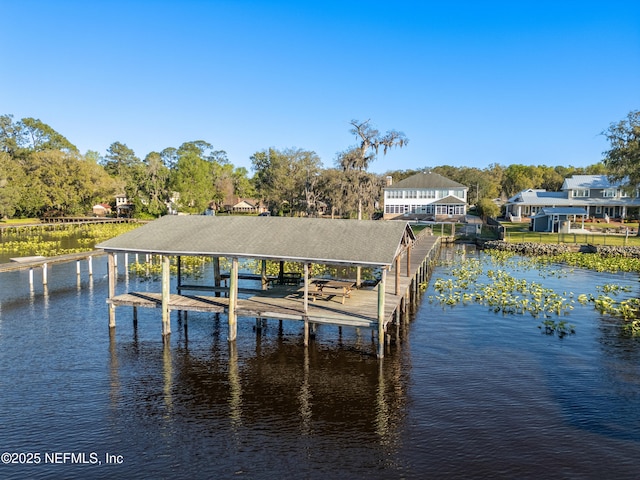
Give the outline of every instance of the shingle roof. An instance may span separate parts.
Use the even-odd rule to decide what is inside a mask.
[[[182,216],[168,215],[96,246],[107,251],[119,251],[173,255],[198,255],[286,260],[316,263],[390,266],[401,249],[406,234],[413,236],[411,229],[406,222],[394,222],[363,220],[336,220],[309,218],[215,216]]]
[[[384,189],[405,188],[433,189],[458,188],[467,188],[467,187],[457,182],[451,180],[443,176],[433,172],[422,172],[417,174],[416,174],[402,180],[397,183],[387,187]]]

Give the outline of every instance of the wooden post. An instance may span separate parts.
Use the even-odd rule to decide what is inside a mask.
[[[283,284],[284,282],[284,261],[280,261],[279,264],[279,269],[278,282],[279,284]]]
[[[93,256],[90,255],[88,258],[88,266],[89,276],[91,276],[93,275],[93,271],[92,260]]]
[[[268,289],[267,268],[267,264],[266,260],[262,260],[261,263],[261,282],[262,290],[266,290]]]
[[[219,257],[214,257],[213,261],[214,273],[214,286],[218,288],[220,287],[221,282],[220,265],[220,261]],[[219,297],[220,296],[220,292],[216,291],[214,296]]]
[[[80,265],[80,260],[77,260],[76,263],[76,274],[79,276],[81,272]]]
[[[30,288],[33,288],[33,270],[32,266],[29,270],[29,282]]]
[[[409,244],[407,248],[407,277],[410,277],[411,275],[411,244]]]
[[[170,295],[170,257],[164,254],[162,257],[162,335],[166,340],[168,335],[171,333],[170,321],[170,309],[169,305]]]
[[[115,279],[116,277],[115,270],[114,253],[109,251],[108,256],[108,291],[109,299],[112,299],[115,295],[115,286],[116,282]],[[116,324],[115,315],[115,305],[109,303],[109,327],[114,328]]]
[[[307,315],[308,311],[308,303],[309,281],[309,264],[305,263],[304,266],[304,308],[305,316]]]
[[[237,330],[237,324],[236,309],[238,289],[237,283],[238,281],[238,258],[233,256],[230,274],[229,293],[228,322],[228,327],[229,331],[228,336],[228,341],[233,342],[236,340]]]
[[[42,281],[43,285],[47,285],[48,283],[48,267],[47,263],[43,263],[42,268]]]
[[[176,262],[177,266],[177,293],[181,295],[181,287],[182,283],[181,276],[181,256],[177,256]]]
[[[395,295],[399,295],[400,293],[400,256],[397,256],[395,260]]]
[[[384,358],[384,337],[385,303],[386,271],[386,266],[382,271],[381,279],[378,285],[378,355],[377,353],[378,358]]]
[[[305,314],[304,321],[304,346],[307,347],[309,343],[309,325],[308,318]]]

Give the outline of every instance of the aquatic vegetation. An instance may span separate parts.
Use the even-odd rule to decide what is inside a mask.
[[[140,223],[107,223],[105,224],[74,224],[61,226],[57,225],[26,226],[6,229],[0,238],[0,254],[18,256],[27,256],[38,255],[47,257],[66,254],[84,252],[93,250],[96,244],[119,235],[140,226]]]
[[[129,264],[128,269],[130,274],[144,280],[159,280],[162,275],[162,265],[161,256],[155,255],[151,255],[148,259],[144,256],[144,261],[140,261],[138,256],[134,262]],[[185,278],[198,279],[203,277],[205,272],[205,266],[212,260],[206,257],[196,256],[183,256],[181,259],[181,277]],[[170,265],[170,273],[176,275],[178,270],[177,262],[177,258],[171,256]]]
[[[568,324],[565,320],[557,321],[550,319],[548,319],[543,321],[541,325],[537,327],[544,331],[542,332],[548,335],[552,335],[557,334],[561,338],[569,334],[575,334],[575,326]]]
[[[449,278],[437,278],[433,280],[433,288],[437,294],[429,297],[429,301],[447,307],[473,303],[487,306],[491,311],[505,315],[529,315],[543,320],[539,326],[543,333],[562,337],[575,333],[575,326],[556,318],[569,315],[577,303],[584,305],[593,304],[594,308],[603,315],[623,319],[623,331],[640,336],[640,299],[634,298],[618,300],[612,297],[631,292],[632,287],[609,283],[597,286],[598,296],[582,293],[576,294],[570,291],[557,292],[537,282],[517,277],[512,272],[535,270],[544,278],[549,275],[568,275],[565,260],[570,261],[578,267],[583,268],[595,260],[592,256],[585,262],[577,261],[583,254],[566,254],[541,257],[522,257],[512,252],[502,251],[488,251],[482,261],[478,258],[460,258],[456,261],[448,258],[446,265],[450,274]],[[594,263],[600,272],[603,265],[611,272],[633,271],[634,262],[618,261]]]

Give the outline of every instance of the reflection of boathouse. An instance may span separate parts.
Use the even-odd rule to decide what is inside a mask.
[[[297,320],[305,323],[305,346],[308,342],[308,324],[328,324],[372,329],[378,332],[378,356],[383,356],[387,326],[416,294],[426,271],[426,263],[438,243],[435,237],[426,237],[418,242],[409,225],[402,222],[391,222],[268,217],[167,216],[96,246],[109,252],[109,310],[110,326],[115,327],[115,306],[149,307],[162,308],[163,335],[170,334],[170,310],[228,313],[229,341],[236,340],[237,316],[261,319]],[[115,256],[118,252],[162,255],[162,293],[132,292],[115,295]],[[353,286],[338,284],[336,294],[341,300],[336,302],[331,296],[315,299],[323,290],[316,290],[309,274],[311,264],[372,268],[381,271],[377,285],[363,286],[357,279]],[[182,285],[179,266],[181,256],[202,256],[214,258],[214,285],[200,286]],[[266,272],[266,261],[295,262],[303,264],[303,273],[295,285],[278,285],[270,288]],[[253,259],[262,261],[261,289],[239,289],[239,258]],[[170,292],[170,257],[176,257],[178,265],[178,295]],[[227,286],[220,283],[219,261],[220,257],[232,260]],[[189,288],[212,292],[218,296],[185,295],[181,292]],[[388,271],[393,271],[393,282],[387,282]],[[412,251],[419,243],[420,248],[412,255]]]

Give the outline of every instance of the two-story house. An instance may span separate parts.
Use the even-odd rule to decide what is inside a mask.
[[[392,219],[409,217],[419,219],[434,219],[438,220],[451,219],[456,219],[466,214],[468,188],[437,173],[426,171],[414,175],[393,184],[392,177],[387,177],[387,185],[383,188],[384,202],[384,219]]]
[[[505,206],[505,216],[515,221],[521,221],[525,217],[533,217],[544,208],[581,207],[586,210],[588,217],[599,218],[627,218],[631,216],[637,216],[640,209],[640,198],[637,191],[630,195],[622,186],[625,182],[609,182],[607,175],[575,175],[564,180],[561,192],[548,192],[544,190],[530,189],[520,192],[508,200]]]

